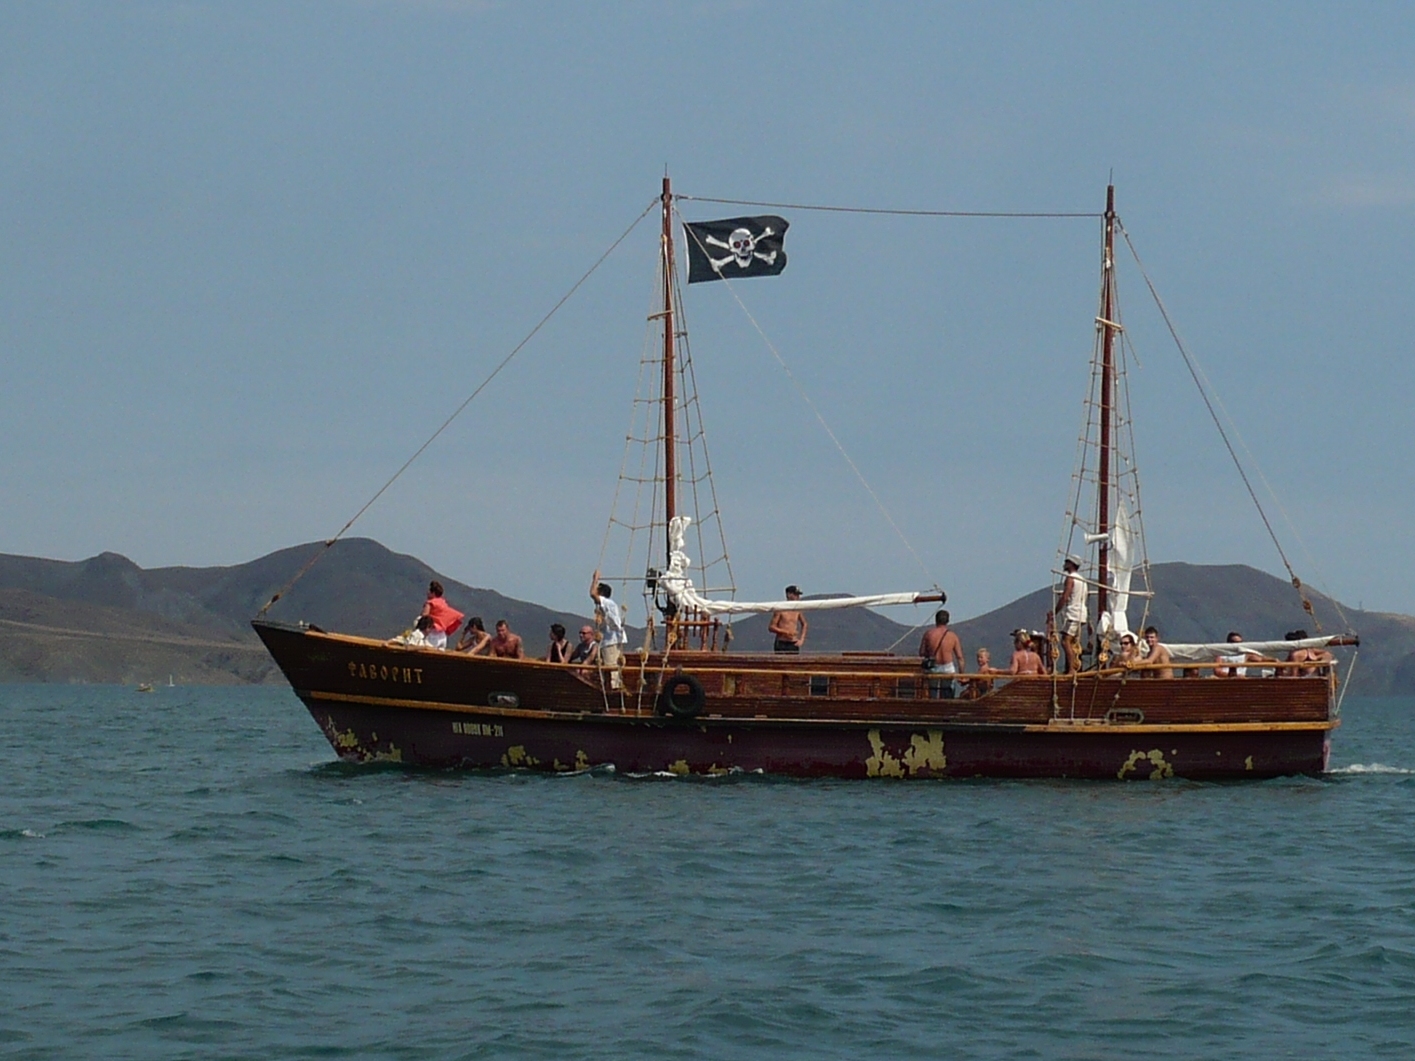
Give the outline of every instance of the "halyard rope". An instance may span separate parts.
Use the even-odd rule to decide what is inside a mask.
[[[1186,348],[1141,260],[1125,227],[1117,220],[1117,225],[1173,339],[1248,493],[1251,498],[1301,600],[1303,608],[1312,618],[1318,633],[1322,632],[1321,624],[1306,593],[1302,582],[1291,565],[1215,407],[1211,398],[1202,373]],[[1270,492],[1272,487],[1263,479]]]
[[[802,399],[806,403],[849,467],[873,500],[880,512],[918,564],[926,579],[937,588],[937,582],[917,551],[892,516],[887,508],[842,444],[822,414],[789,367],[780,353],[737,293],[731,280],[719,272],[719,277],[724,283],[741,310],[756,330]],[[693,229],[685,224],[684,228],[693,238],[704,255],[708,255],[708,251]],[[747,205],[775,205],[771,204],[742,204]]]
[[[660,201],[656,197],[594,263],[475,389],[441,424],[431,435],[347,522],[334,536],[325,541],[306,563],[257,613],[257,618],[261,617],[311,569],[314,565],[433,443],[486,387],[499,375],[542,328],[590,277]]]
[[[768,202],[707,197],[687,195],[674,195],[675,199],[719,204],[783,209],[876,215],[936,217],[982,218],[1077,218],[1092,219],[1104,217],[1103,213],[1089,212],[1040,212],[972,211],[876,208]]]

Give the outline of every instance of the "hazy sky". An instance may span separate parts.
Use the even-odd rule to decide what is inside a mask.
[[[1415,191],[1415,8],[1405,4],[484,3],[451,1],[26,3],[0,2],[0,551],[75,559],[114,549],[146,566],[232,564],[337,530],[653,198],[666,165],[681,193],[790,202],[970,210],[1099,210],[1113,170],[1120,212],[1172,313],[1297,529],[1271,511],[1300,575],[1348,602],[1415,613],[1415,565],[1410,564]],[[784,211],[791,221],[786,273],[736,288],[924,560],[922,568],[876,510],[723,284],[688,289],[694,357],[741,595],[773,598],[788,580],[810,591],[878,592],[942,582],[958,616],[978,614],[1049,580],[1087,386],[1097,282],[1099,222],[884,218]],[[656,233],[647,221],[356,529],[464,581],[554,606],[582,608],[614,491],[651,298]],[[1142,363],[1131,380],[1151,559],[1282,567],[1133,268],[1120,274],[1125,318]],[[729,216],[735,209],[684,203],[687,217]]]

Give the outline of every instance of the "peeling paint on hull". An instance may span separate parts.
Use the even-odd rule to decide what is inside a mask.
[[[843,727],[810,724],[721,722],[686,724],[665,719],[623,719],[595,715],[582,719],[503,718],[500,737],[454,733],[447,711],[330,703],[309,697],[304,701],[342,759],[361,762],[392,761],[432,768],[521,768],[552,772],[612,765],[621,772],[718,775],[735,772],[759,772],[799,777],[880,778],[970,777],[1127,779],[1134,780],[1251,778],[1320,773],[1325,766],[1325,734],[1322,730],[1222,733],[1171,733],[1157,739],[1166,747],[1137,749],[1135,734],[1029,732],[1001,727],[941,726],[923,732],[907,726]],[[938,748],[938,754],[919,753],[920,746]]]
[[[996,713],[1011,712],[1016,721],[977,721],[978,702],[948,701],[738,701],[735,716],[705,715],[693,720],[603,710],[603,694],[557,669],[386,648],[378,643],[263,624],[256,627],[339,757],[360,762],[384,761],[431,768],[507,768],[557,772],[611,765],[622,772],[712,776],[737,772],[836,778],[1069,778],[1137,780],[1255,778],[1322,772],[1335,722],[1325,718],[1321,702],[1308,696],[1283,718],[1215,723],[1115,724],[1102,718],[1056,719],[1049,703],[1027,704],[1016,695]],[[1262,696],[1259,684],[1174,682],[1186,695],[1202,684],[1225,696]],[[1294,681],[1277,684],[1279,694],[1303,692]],[[1108,705],[1118,693],[1102,686],[1097,702]],[[1139,683],[1153,704],[1158,683]]]

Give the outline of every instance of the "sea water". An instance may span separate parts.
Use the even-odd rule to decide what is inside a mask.
[[[433,772],[341,765],[292,694],[275,689],[0,686],[0,1055],[18,1058],[1101,1058],[1412,1058],[1415,1041],[1415,700],[1348,700],[1328,776],[1248,783],[1134,782],[802,782],[765,778],[680,779]]]

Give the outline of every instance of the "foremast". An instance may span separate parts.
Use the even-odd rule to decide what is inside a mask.
[[[1102,337],[1102,354],[1097,489],[1097,524],[1096,533],[1099,537],[1097,555],[1097,614],[1107,613],[1111,517],[1111,466],[1115,402],[1114,339],[1118,327],[1115,322],[1114,237],[1115,216],[1114,205],[1114,184],[1107,186],[1107,199],[1104,222],[1101,312],[1098,323]]]
[[[676,316],[674,310],[676,280],[672,224],[672,197],[670,176],[663,176],[661,199],[662,219],[661,253],[663,336],[663,373],[662,378],[663,438],[665,565],[673,549],[670,527],[677,516],[677,455],[675,365]]]
[[[689,549],[699,560],[698,574],[713,597],[735,597],[735,586],[720,515],[695,379],[675,244],[678,216],[671,178],[664,175],[657,198],[661,218],[655,251],[657,257],[638,378],[621,467],[598,565],[605,580],[628,595],[642,589],[646,608],[646,647],[665,647],[669,640],[681,647],[721,648],[729,634],[721,620],[699,615],[673,604],[660,579],[674,552],[672,529],[676,523],[689,523]]]
[[[1096,602],[1093,620],[1095,658],[1101,663],[1110,656],[1112,640],[1130,629],[1127,610],[1131,595],[1149,599],[1149,577],[1140,510],[1139,487],[1128,398],[1126,338],[1119,304],[1114,242],[1120,222],[1115,207],[1115,188],[1108,184],[1102,231],[1101,283],[1096,316],[1091,381],[1073,481],[1074,490],[1061,550],[1063,558],[1094,546],[1094,562],[1082,563],[1084,579]],[[1132,576],[1139,572],[1143,586],[1132,590]]]

